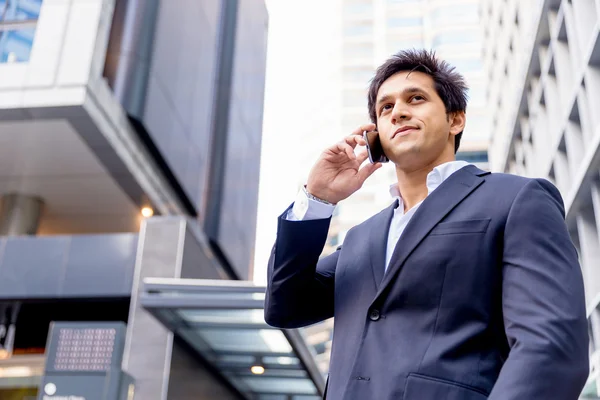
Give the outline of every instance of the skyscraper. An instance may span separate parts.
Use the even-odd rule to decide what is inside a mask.
[[[13,398],[14,392],[35,397],[44,375],[58,371],[38,395],[86,397],[70,390],[94,390],[101,376],[111,382],[124,372],[133,382],[124,388],[128,399],[244,398],[225,376],[216,358],[203,363],[179,330],[172,332],[146,311],[141,302],[145,278],[202,278],[218,280],[246,279],[251,275],[256,217],[268,16],[263,0],[228,1],[104,0],[0,0],[0,382],[0,398]],[[50,322],[76,322],[78,327],[61,328],[59,345],[48,336]],[[186,321],[188,339],[194,322]],[[175,317],[178,311],[161,311]],[[110,322],[111,328],[97,328]]]

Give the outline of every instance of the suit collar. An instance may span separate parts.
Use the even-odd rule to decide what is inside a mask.
[[[380,282],[376,299],[387,288],[399,272],[406,260],[414,250],[437,224],[484,181],[483,177],[489,173],[482,170],[471,164],[457,171],[449,177],[434,191],[424,200],[411,219],[395,247],[386,273],[382,280],[377,280],[377,269],[383,274],[384,261],[380,262],[379,257],[385,258],[385,251],[393,207],[389,213],[389,218],[384,225],[383,217],[379,215],[380,221],[374,221],[374,229],[372,241],[375,245],[375,249],[379,255],[371,256],[376,283]],[[381,229],[385,225],[388,229]]]

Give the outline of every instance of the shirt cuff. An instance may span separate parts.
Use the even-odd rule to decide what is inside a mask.
[[[321,219],[326,219],[331,217],[335,208],[335,205],[322,203],[318,201],[309,198],[303,190],[300,190],[297,196],[293,206],[288,212],[286,219],[292,221],[301,221]]]

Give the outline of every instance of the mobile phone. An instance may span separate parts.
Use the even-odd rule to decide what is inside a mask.
[[[368,154],[369,160],[372,164],[377,163],[385,163],[389,161],[387,157],[384,153],[380,140],[378,131],[374,130],[375,131],[363,131],[363,138],[365,141]]]

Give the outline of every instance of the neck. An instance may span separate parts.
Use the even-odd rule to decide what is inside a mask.
[[[398,189],[401,194],[404,205],[404,211],[407,211],[426,198],[428,194],[427,184],[427,175],[436,167],[447,162],[455,161],[454,152],[451,156],[443,155],[431,163],[414,168],[403,168],[397,165],[396,168],[396,173],[398,180]]]

